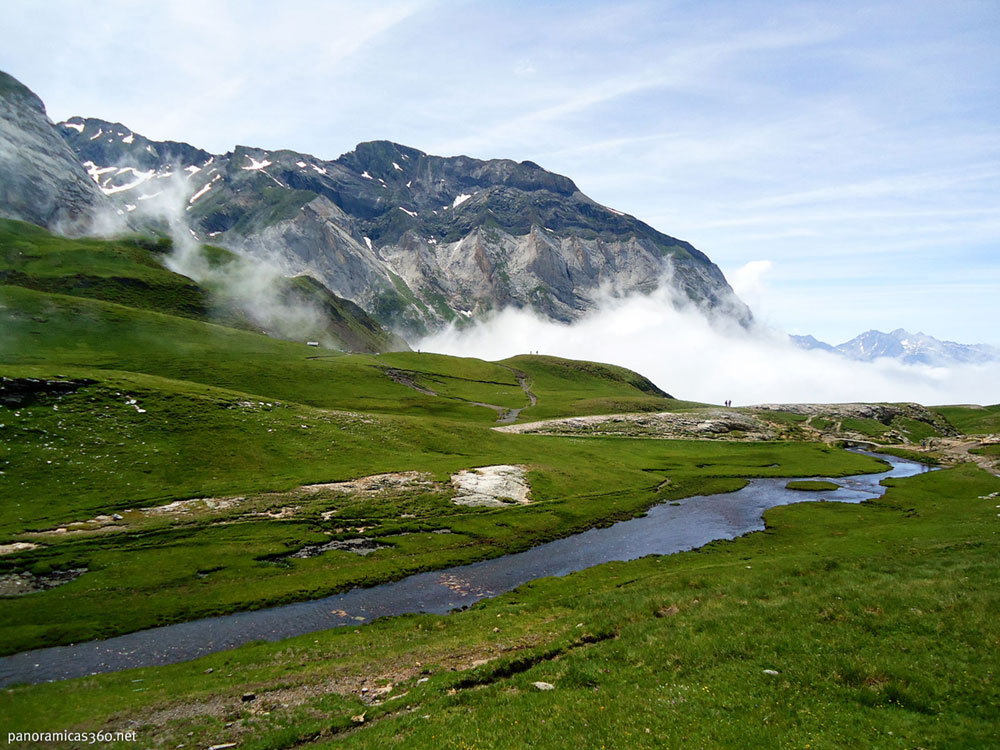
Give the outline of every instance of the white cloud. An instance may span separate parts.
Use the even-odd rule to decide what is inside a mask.
[[[864,364],[819,351],[805,351],[793,346],[782,332],[761,327],[748,331],[724,320],[711,321],[692,307],[680,307],[666,286],[650,296],[605,299],[600,310],[571,325],[542,320],[530,311],[507,309],[484,323],[462,330],[450,329],[418,342],[420,349],[493,360],[531,351],[571,358],[615,363],[638,371],[677,398],[719,403],[730,398],[737,404],[785,402],[914,401],[927,404],[956,403],[995,403],[1000,401],[1000,364],[977,367],[936,368],[906,365],[888,359]]]
[[[774,267],[774,263],[769,260],[757,260],[749,262],[727,276],[729,283],[738,296],[754,310],[760,310],[762,302],[765,296],[765,282],[764,277],[769,274]]]

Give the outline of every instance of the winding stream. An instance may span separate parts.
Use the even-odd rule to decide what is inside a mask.
[[[419,612],[444,613],[508,591],[529,581],[545,576],[560,576],[606,562],[631,560],[651,554],[668,554],[696,548],[714,540],[734,538],[764,528],[762,513],[772,507],[810,500],[829,500],[853,503],[880,496],[886,491],[878,482],[887,477],[908,477],[930,468],[916,462],[880,455],[892,468],[884,473],[829,479],[840,487],[836,491],[809,493],[784,489],[788,479],[755,479],[738,492],[693,497],[652,507],[646,515],[537,546],[524,552],[439,571],[417,574],[395,582],[306,602],[209,618],[145,630],[104,640],[30,651],[0,658],[0,686],[65,679],[138,667],[177,663],[258,640],[273,641],[335,627],[364,623],[385,616]]]

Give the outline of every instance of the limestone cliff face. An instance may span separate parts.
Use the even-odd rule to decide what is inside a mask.
[[[572,321],[594,309],[604,293],[625,294],[651,292],[664,282],[675,287],[680,299],[748,321],[751,313],[733,293],[718,267],[690,244],[664,234],[633,217],[593,202],[568,178],[548,172],[532,162],[436,156],[386,141],[364,143],[332,162],[293,151],[268,151],[241,146],[226,154],[213,155],[186,144],[150,141],[121,125],[93,119],[73,118],[57,126],[103,192],[119,201],[126,213],[159,192],[163,179],[183,179],[187,188],[186,215],[200,239],[251,255],[268,257],[292,273],[308,273],[406,336],[508,307],[528,308],[555,320]]]
[[[0,216],[27,221],[66,235],[78,235],[102,228],[102,223],[117,216],[116,210],[89,177],[73,151],[60,136],[47,116],[43,102],[32,92],[6,73],[0,72]]]

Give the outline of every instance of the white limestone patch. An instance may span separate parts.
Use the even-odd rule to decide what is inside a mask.
[[[245,501],[246,497],[217,497],[215,498],[199,498],[175,501],[163,505],[140,509],[137,512],[145,516],[157,517],[168,516],[177,516],[199,512],[226,510],[236,506]],[[103,519],[99,515],[98,519]]]
[[[306,485],[298,489],[300,493],[310,494],[321,491],[330,491],[338,493],[372,495],[387,491],[393,492],[409,490],[427,491],[435,488],[431,474],[415,471],[409,471],[366,476],[347,481]]]
[[[526,467],[522,465],[493,465],[458,472],[451,477],[452,485],[459,491],[452,499],[453,503],[467,506],[504,507],[514,504],[530,504],[530,486],[526,477]]]
[[[452,208],[456,208],[465,202],[469,200],[472,196],[471,194],[460,194],[453,200]]]

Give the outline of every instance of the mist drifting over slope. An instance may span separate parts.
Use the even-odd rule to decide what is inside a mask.
[[[939,367],[908,365],[887,359],[865,364],[821,351],[798,349],[782,331],[756,324],[747,329],[724,317],[708,315],[679,299],[667,281],[653,294],[618,298],[606,295],[598,311],[570,325],[541,319],[531,311],[507,309],[480,323],[462,329],[451,327],[415,343],[423,350],[494,360],[528,352],[613,363],[636,370],[677,398],[719,403],[730,398],[737,406],[760,403],[913,401],[925,404],[966,403],[992,404],[1000,401],[1000,363],[979,366]]]
[[[142,197],[135,212],[137,216],[162,222],[168,230],[173,246],[171,252],[164,260],[164,265],[170,270],[190,278],[209,289],[217,305],[241,311],[249,321],[277,337],[295,340],[316,339],[325,345],[335,347],[337,343],[325,330],[323,315],[314,305],[288,298],[283,292],[290,276],[276,261],[256,258],[252,259],[234,254],[229,259],[212,261],[204,252],[201,243],[192,230],[186,213],[190,205],[193,190],[179,165],[172,170],[172,176],[159,182],[156,194]]]

